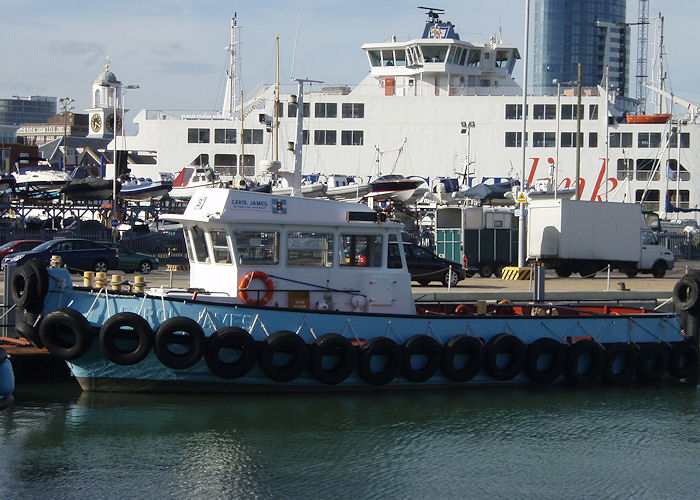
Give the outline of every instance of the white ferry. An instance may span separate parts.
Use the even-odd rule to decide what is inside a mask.
[[[521,176],[522,89],[511,76],[520,56],[518,48],[493,38],[486,43],[461,40],[453,24],[430,12],[421,38],[363,44],[370,73],[356,86],[330,86],[307,90],[304,105],[304,174],[376,175],[375,154],[382,151],[382,172],[427,178],[458,177],[470,185]],[[689,103],[684,116],[657,115],[625,116],[636,107],[636,102],[598,88],[583,89],[582,102],[580,184],[583,200],[638,201],[665,216],[668,203],[679,208],[699,207],[700,138],[695,105]],[[279,95],[279,129],[275,125],[275,84],[270,84],[230,112],[231,94],[226,96],[224,110],[216,115],[174,115],[165,111],[142,110],[135,118],[139,131],[127,140],[128,148],[157,155],[158,169],[171,168],[177,170],[188,164],[212,165],[223,177],[237,175],[252,177],[259,174],[261,162],[275,159],[274,130],[279,130],[278,145],[295,141],[294,121],[297,110],[295,95]],[[573,87],[552,88],[551,95],[528,97],[527,183],[550,177],[560,190],[573,187],[576,161],[576,92]]]

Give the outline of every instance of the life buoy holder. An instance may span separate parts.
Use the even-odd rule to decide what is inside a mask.
[[[274,285],[271,278],[266,274],[264,272],[255,270],[250,272],[243,276],[238,285],[239,291],[238,296],[241,301],[248,305],[253,305],[264,306],[271,300],[274,293]],[[266,291],[263,297],[259,299],[259,295],[255,298],[250,297],[248,293],[248,287],[255,278],[265,283]]]

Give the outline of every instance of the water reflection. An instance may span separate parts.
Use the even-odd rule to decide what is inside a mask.
[[[700,486],[695,464],[700,453],[700,425],[696,424],[700,401],[697,389],[660,386],[614,388],[482,389],[459,391],[324,395],[202,395],[81,393],[74,389],[19,391],[13,411],[1,415],[2,439],[0,458],[6,465],[0,484],[1,496],[101,497],[129,492],[140,497],[374,497],[434,498],[438,497],[493,496],[557,497],[564,496],[607,496],[614,493],[643,497],[688,496]]]

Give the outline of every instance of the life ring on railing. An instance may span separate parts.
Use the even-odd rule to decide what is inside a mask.
[[[239,291],[238,296],[240,300],[249,305],[253,305],[264,306],[271,300],[274,293],[274,285],[271,278],[268,275],[261,271],[252,271],[243,276],[239,283]],[[249,297],[247,289],[251,282],[256,279],[261,281],[265,284],[266,290],[265,295],[261,298],[254,299]]]

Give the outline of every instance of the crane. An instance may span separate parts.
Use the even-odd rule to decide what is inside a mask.
[[[643,86],[656,93],[671,100],[672,104],[677,104],[685,107],[689,110],[690,116],[690,121],[695,122],[696,117],[700,112],[700,105],[691,102],[678,97],[666,91],[653,86],[646,83],[644,83]]]

